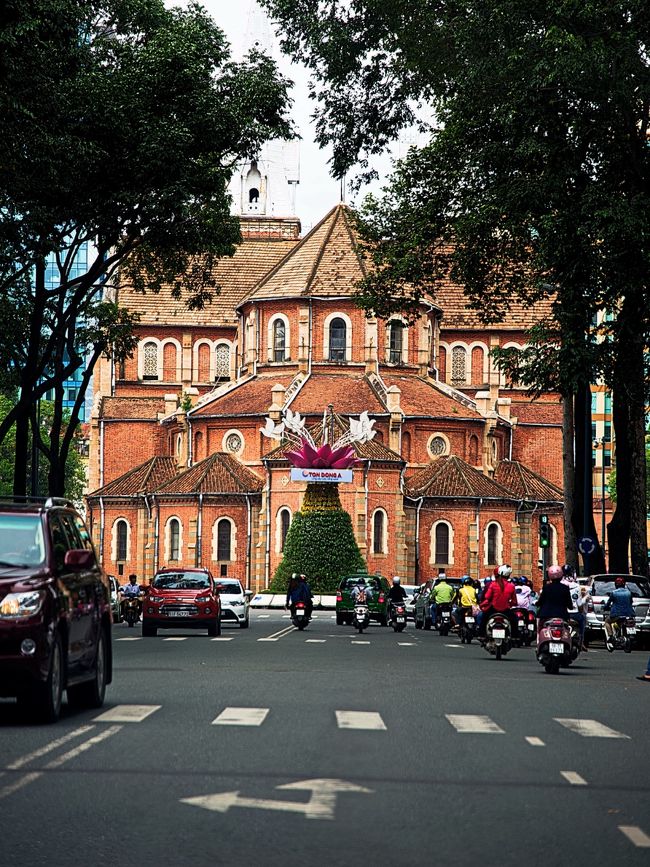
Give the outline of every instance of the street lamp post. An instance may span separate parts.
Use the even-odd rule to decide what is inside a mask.
[[[605,502],[605,449],[608,439],[604,436],[593,440],[594,448],[600,447],[601,453],[601,545],[604,558],[606,549],[606,525]]]

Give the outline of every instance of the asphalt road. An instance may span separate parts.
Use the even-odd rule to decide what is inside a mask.
[[[253,612],[249,631],[225,626],[221,640],[190,632],[160,632],[157,638],[141,639],[140,628],[114,627],[115,673],[101,712],[63,712],[59,723],[50,727],[26,725],[12,701],[0,701],[0,865],[47,867],[230,865],[420,865],[440,863],[499,865],[647,865],[650,861],[650,749],[648,739],[649,687],[634,678],[645,669],[646,653],[610,654],[598,647],[559,676],[546,675],[530,650],[515,650],[500,663],[476,645],[461,646],[457,638],[409,629],[401,635],[375,625],[358,638],[350,627],[337,627],[331,612],[318,612],[306,632],[294,631],[279,612]]]

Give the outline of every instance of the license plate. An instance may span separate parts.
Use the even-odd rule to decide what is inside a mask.
[[[564,645],[560,643],[555,643],[551,642],[549,645],[549,653],[557,655],[564,655]]]
[[[465,617],[465,623],[467,624],[471,624],[475,623],[475,618],[473,617]]]
[[[505,639],[506,635],[506,630],[504,629],[493,629],[492,632],[492,637],[498,639]]]
[[[187,617],[191,616],[191,612],[188,610],[177,610],[172,613],[171,616],[176,617]]]
[[[628,635],[633,635],[637,633],[637,629],[634,627],[627,627],[627,631]]]
[[[405,618],[402,616],[397,617],[397,623],[401,623],[405,622]]]
[[[528,627],[527,627],[529,631],[534,631],[535,629],[535,625],[533,624],[528,624]]]
[[[297,614],[295,615],[300,617],[305,615],[305,611],[302,609],[297,609],[295,613]]]

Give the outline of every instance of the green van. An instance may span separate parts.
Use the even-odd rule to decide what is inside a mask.
[[[368,603],[370,619],[377,621],[383,626],[388,626],[388,595],[390,588],[388,580],[382,575],[359,572],[344,576],[339,583],[336,596],[336,625],[350,624],[353,618],[354,604],[351,592],[361,576],[365,579],[367,588],[371,591],[372,595]]]

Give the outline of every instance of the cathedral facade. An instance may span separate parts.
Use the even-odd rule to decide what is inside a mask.
[[[355,289],[368,268],[359,251],[350,209],[340,203],[301,239],[299,219],[274,211],[264,158],[243,167],[235,179],[243,239],[233,258],[220,261],[213,276],[220,293],[203,310],[192,311],[164,290],[158,295],[139,295],[126,284],[118,288],[118,303],[140,314],[137,352],[122,365],[106,361],[97,369],[91,424],[89,518],[105,570],[119,577],[134,572],[145,582],[162,566],[206,566],[216,575],[231,575],[255,591],[267,587],[280,560],[291,518],[300,507],[305,486],[290,480],[290,468],[281,451],[260,433],[267,417],[278,421],[286,408],[301,414],[310,426],[326,424],[339,429],[366,410],[375,422],[376,438],[356,448],[359,461],[351,483],[340,485],[341,502],[352,518],[356,538],[369,570],[416,584],[443,569],[449,574],[482,577],[503,561],[539,581],[539,515],[547,515],[551,528],[551,561],[563,559],[561,409],[558,395],[548,394],[534,401],[505,381],[492,364],[490,350],[494,346],[524,346],[526,329],[548,311],[513,304],[504,323],[487,328],[467,306],[461,288],[450,283],[438,287],[413,323],[396,316],[385,322],[365,315],[354,303]]]

